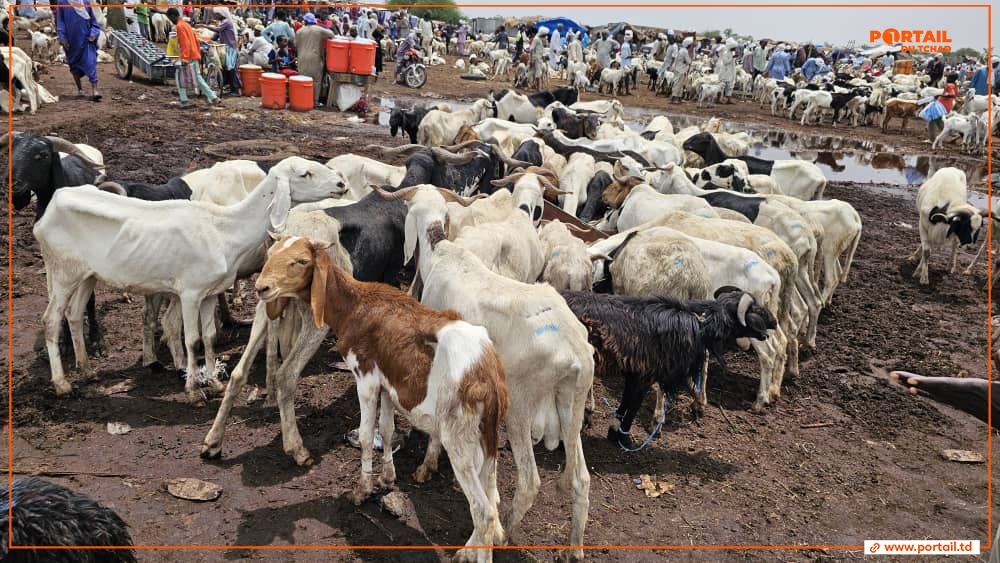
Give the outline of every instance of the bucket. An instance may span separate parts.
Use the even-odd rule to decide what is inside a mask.
[[[273,73],[263,73],[260,78],[260,82],[262,95],[262,107],[272,109],[284,109],[287,97],[287,77],[281,74]]]
[[[177,39],[177,33],[173,31],[169,33],[168,40],[165,53],[168,56],[179,56],[179,45]]]
[[[347,39],[342,37],[338,37],[326,41],[326,68],[328,72],[337,72],[344,73],[348,72],[349,64],[349,50],[351,42]]]
[[[249,97],[259,97],[261,94],[260,78],[262,73],[262,68],[257,65],[247,64],[245,65],[240,65],[239,70],[241,81],[243,85],[243,95]]]
[[[375,41],[366,39],[357,39],[350,42],[350,73],[362,75],[370,75],[374,73],[376,50],[376,45]]]
[[[312,77],[300,75],[289,77],[289,103],[290,109],[297,111],[309,111],[313,109],[314,103],[314,86]]]

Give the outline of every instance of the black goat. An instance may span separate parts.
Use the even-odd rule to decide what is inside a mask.
[[[368,194],[356,203],[347,206],[326,208],[323,212],[340,222],[340,242],[351,257],[354,278],[361,281],[383,282],[398,288],[404,266],[403,259],[404,228],[407,209],[403,201],[386,201],[374,192]],[[398,188],[384,186],[385,191],[394,191]]]
[[[400,109],[393,109],[390,114],[389,123],[391,136],[395,137],[400,129],[409,136],[411,143],[417,143],[417,133],[420,124],[428,112],[437,108],[433,106],[419,106],[410,110]]]
[[[574,87],[558,87],[552,89],[533,93],[527,95],[530,103],[535,107],[544,108],[557,101],[568,107],[577,102],[579,94]],[[510,91],[507,89],[503,89],[493,94],[492,99],[499,101]]]
[[[9,525],[12,529],[11,545],[19,546],[133,546],[127,524],[112,510],[86,496],[42,479],[31,477],[13,481],[10,498],[6,486],[0,492],[0,524],[3,540],[0,544],[0,560],[9,563],[134,563],[136,559],[134,549],[9,549],[6,536]],[[12,518],[8,521],[8,507],[11,507]]]
[[[552,112],[553,121],[556,127],[565,132],[566,136],[572,139],[584,137],[592,139],[596,137],[599,121],[598,115],[592,114],[575,114],[563,108],[555,107]]]
[[[605,190],[614,180],[612,176],[604,171],[598,171],[589,182],[587,188],[587,200],[585,205],[579,214],[579,219],[584,222],[589,222],[604,215],[608,207],[602,196]]]
[[[644,397],[655,383],[669,399],[685,388],[698,394],[698,401],[704,406],[704,379],[709,355],[724,365],[723,354],[741,338],[767,339],[767,330],[775,329],[777,324],[773,316],[750,295],[736,288],[724,287],[717,290],[714,301],[694,300],[684,303],[669,296],[635,297],[578,292],[561,292],[577,318],[587,327],[590,342],[595,349],[595,375],[603,379],[624,378],[625,385],[620,405],[608,433],[608,439],[625,448],[632,448],[629,430]]]
[[[463,196],[479,193],[491,194],[495,190],[490,182],[505,177],[505,165],[511,168],[526,167],[531,164],[509,158],[497,147],[493,144],[480,141],[470,141],[456,146],[461,148],[463,152],[454,152],[448,148],[438,147],[426,147],[414,144],[401,146],[386,150],[376,146],[369,146],[381,150],[385,154],[399,155],[416,150],[405,162],[406,172],[397,189],[422,184],[430,184],[449,189]]]
[[[543,162],[541,151],[540,142],[533,139],[526,139],[521,143],[513,154],[511,159],[526,162],[533,166],[541,166]]]
[[[56,190],[65,187],[92,184],[99,178],[102,166],[98,163],[92,161],[73,144],[61,138],[27,133],[14,133],[13,138],[5,134],[0,141],[0,147],[6,147],[9,143],[12,148],[11,162],[12,170],[12,201],[15,209],[20,210],[30,203],[32,192],[37,196],[36,220],[42,216]],[[60,157],[60,152],[67,153],[65,157]]]
[[[136,182],[105,182],[100,185],[100,189],[118,194],[126,197],[130,197],[147,201],[160,201],[178,199],[191,199],[192,191],[185,181],[179,177],[174,177],[167,180],[165,184],[159,185]]]
[[[750,174],[770,175],[775,161],[749,156],[727,156],[710,132],[703,132],[692,136],[683,145],[683,149],[691,151],[701,156],[707,165],[719,163],[731,158],[741,160],[746,163]]]
[[[551,130],[538,134],[546,144],[555,151],[568,159],[573,153],[582,152],[595,158],[596,161],[608,162],[613,164],[626,156],[631,157],[644,167],[652,166],[642,155],[630,150],[614,151],[602,151],[588,147],[569,144],[559,140]]]

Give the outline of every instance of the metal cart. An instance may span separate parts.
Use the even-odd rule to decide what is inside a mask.
[[[114,65],[118,76],[124,79],[129,79],[132,75],[134,67],[138,67],[148,79],[157,82],[164,82],[175,77],[175,58],[167,57],[164,51],[151,41],[131,32],[112,30],[110,34],[111,43],[114,47]]]

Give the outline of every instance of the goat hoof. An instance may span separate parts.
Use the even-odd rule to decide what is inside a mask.
[[[314,461],[307,449],[301,448],[292,454],[292,456],[298,466],[305,467],[311,466],[314,462]]]
[[[201,447],[200,457],[207,460],[218,459],[221,457],[221,446],[217,445],[211,446],[207,444],[203,444],[202,449]]]
[[[766,410],[767,403],[759,400],[753,404],[751,408],[751,412],[755,414],[764,414]]]
[[[390,478],[382,476],[381,475],[377,481],[377,486],[381,489],[387,490],[391,490],[395,488],[395,477]]]
[[[634,447],[634,443],[630,435],[631,434],[624,433],[617,429],[613,428],[609,428],[607,438],[613,443],[619,446],[630,449]]]
[[[57,396],[64,396],[70,394],[72,391],[72,385],[68,381],[64,381],[60,383],[54,383],[55,392]]]
[[[435,471],[422,463],[416,470],[413,475],[413,479],[415,483],[421,484],[425,483],[431,480]]]
[[[367,492],[359,488],[357,488],[346,494],[346,498],[356,506],[360,506],[370,495],[372,491],[367,491]]]
[[[455,554],[453,561],[460,563],[473,562],[477,561],[477,554],[479,550],[469,549],[459,549]]]

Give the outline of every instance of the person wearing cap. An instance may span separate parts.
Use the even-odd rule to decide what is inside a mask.
[[[661,70],[669,70],[672,66],[673,62],[680,47],[676,36],[672,32],[667,35],[667,42],[668,44],[666,48],[661,66]]]
[[[631,29],[625,31],[620,50],[620,56],[622,69],[628,74],[631,70],[633,65],[632,60],[633,55],[631,42],[633,38],[633,33]]]
[[[529,49],[530,53],[529,74],[536,89],[540,87],[540,81],[541,77],[546,75],[544,58],[545,44],[545,38],[550,34],[548,27],[542,26],[538,30],[531,42]]]
[[[370,39],[371,37],[371,29],[370,22],[363,8],[360,17],[356,20],[355,24],[359,38]]]
[[[988,83],[988,69],[986,65],[982,65],[975,73],[969,83],[969,88],[974,91],[978,95],[987,95],[989,86]],[[1000,58],[994,57],[991,62],[991,67],[994,73],[1000,65]]]
[[[786,75],[792,73],[789,51],[790,47],[783,44],[780,44],[771,56],[765,70],[769,78],[780,80],[784,79]]]
[[[166,13],[167,17],[175,27],[179,51],[179,57],[177,63],[176,78],[177,86],[181,107],[190,107],[187,95],[187,89],[195,86],[207,97],[209,104],[221,104],[221,99],[210,87],[206,82],[199,69],[201,56],[200,42],[191,25],[180,17],[180,12],[175,8],[169,8]]]
[[[297,51],[299,73],[313,78],[313,88],[314,104],[317,108],[323,105],[319,103],[321,86],[323,82],[325,63],[325,48],[326,40],[335,38],[333,32],[318,25],[315,15],[307,12],[303,17],[303,27],[296,32],[295,40]]]
[[[572,39],[567,44],[567,58],[568,62],[582,62],[584,59],[580,33],[573,34]]]
[[[674,80],[671,93],[671,101],[674,103],[680,103],[683,93],[683,88],[685,79],[691,64],[691,58],[688,50],[695,40],[690,36],[684,38],[674,57],[673,63],[670,69],[674,74]]]
[[[608,31],[601,31],[598,39],[593,43],[593,47],[596,53],[597,60],[600,66],[604,68],[609,68],[611,63],[611,54],[619,48],[618,42],[608,37]]]
[[[263,68],[267,68],[271,66],[274,49],[273,45],[262,36],[262,32],[264,28],[261,24],[254,27],[254,41],[246,48],[247,54],[252,64],[259,66]]]
[[[715,71],[719,78],[723,86],[724,103],[728,104],[732,103],[731,99],[736,79],[736,64],[733,50],[737,47],[737,43],[733,38],[728,38],[723,45],[719,46],[719,53],[715,68]]]

